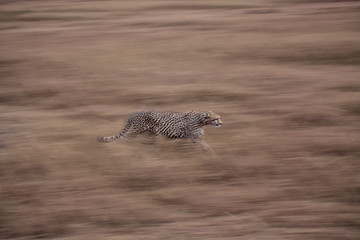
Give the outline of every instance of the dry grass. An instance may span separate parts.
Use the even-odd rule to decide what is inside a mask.
[[[137,239],[245,239],[305,239],[359,239],[360,169],[360,152],[359,29],[358,24],[360,4],[356,1],[207,1],[3,1],[0,14],[0,123],[0,239],[7,239]],[[223,128],[206,128],[206,140],[214,151],[214,155],[206,154],[197,146],[185,141],[152,140],[145,136],[130,141],[101,144],[95,141],[97,136],[113,134],[119,131],[129,113],[144,107],[173,111],[213,111],[223,115]]]

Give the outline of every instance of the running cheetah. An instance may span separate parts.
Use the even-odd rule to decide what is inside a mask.
[[[222,125],[221,116],[211,111],[205,112],[194,112],[196,111],[181,113],[160,112],[152,110],[143,110],[131,113],[124,128],[117,135],[101,137],[97,140],[101,142],[110,142],[120,138],[123,138],[127,136],[135,136],[142,133],[148,132],[155,135],[162,135],[168,138],[174,139],[175,138],[185,138],[193,140],[193,142],[199,143],[205,150],[210,150],[210,149],[206,142],[200,139],[204,132],[203,126],[212,125],[219,127]]]

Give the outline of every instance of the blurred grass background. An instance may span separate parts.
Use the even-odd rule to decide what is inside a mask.
[[[208,239],[359,239],[360,187],[359,169],[360,147],[360,94],[359,1],[263,1],[218,1],[65,1],[50,1],[0,1],[0,8],[0,211],[0,238],[5,239]],[[157,139],[153,144],[145,136],[131,141],[100,144],[94,140],[98,136],[114,134],[122,128],[128,114],[143,107],[165,111],[213,111],[223,116],[223,128],[205,128],[205,138],[216,154],[211,156],[187,141]]]

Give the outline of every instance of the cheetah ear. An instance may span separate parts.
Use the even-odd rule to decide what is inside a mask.
[[[210,111],[206,112],[206,117],[210,117],[210,116],[214,115],[214,112]]]

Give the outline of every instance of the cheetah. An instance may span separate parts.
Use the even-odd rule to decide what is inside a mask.
[[[170,139],[181,138],[191,139],[193,142],[198,143],[207,151],[211,151],[208,145],[205,141],[199,138],[204,134],[203,126],[212,125],[219,127],[223,125],[219,115],[211,111],[205,112],[197,112],[193,111],[189,112],[181,113],[159,112],[154,110],[142,110],[131,113],[123,129],[118,134],[111,136],[104,136],[97,139],[101,142],[109,142],[129,136],[135,136],[147,132],[153,135],[162,135]]]

